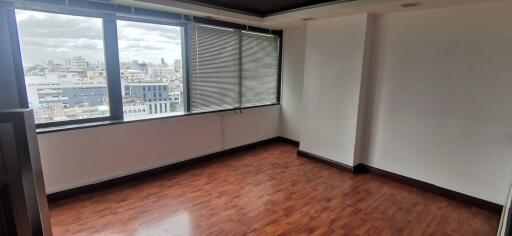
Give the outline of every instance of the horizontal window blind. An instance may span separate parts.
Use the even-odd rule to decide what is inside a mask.
[[[242,86],[242,106],[250,106],[277,103],[278,80],[279,52],[278,36],[259,34],[247,32],[242,32],[242,45],[241,62],[242,76],[241,80]]]
[[[240,106],[240,32],[234,30],[207,26],[196,24],[189,24],[188,31],[188,43],[189,97],[190,111],[194,112],[201,111],[215,110],[232,108]]]

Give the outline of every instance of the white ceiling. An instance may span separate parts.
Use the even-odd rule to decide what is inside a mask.
[[[296,24],[303,19],[311,18],[318,19],[335,17],[363,13],[381,13],[405,11],[412,11],[461,5],[483,3],[497,0],[360,0],[351,2],[301,10],[267,17],[264,18],[263,23],[269,26],[284,27]],[[407,3],[415,3],[418,2],[422,5],[417,7],[405,8],[401,7],[402,4]]]
[[[294,10],[262,18],[260,17],[245,15],[229,11],[216,9],[172,0],[116,0],[120,4],[134,6],[193,15],[200,16],[208,16],[216,19],[271,28],[285,28],[303,24],[305,19],[322,19],[362,13],[381,13],[419,10],[446,7],[461,5],[482,3],[494,1],[511,1],[509,0],[359,0],[351,2],[325,4],[320,6]],[[421,5],[417,7],[404,8],[400,5],[404,3],[414,3],[418,1]]]

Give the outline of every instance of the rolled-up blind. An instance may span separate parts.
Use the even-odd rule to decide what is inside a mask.
[[[194,112],[201,111],[216,110],[240,107],[240,32],[235,30],[201,25],[197,24],[190,24],[188,28],[188,53],[189,87],[190,111]]]
[[[267,35],[248,32],[242,32],[242,55],[241,59],[242,75],[242,106],[249,106],[276,103],[277,101],[279,54],[279,45],[278,37],[273,35]]]

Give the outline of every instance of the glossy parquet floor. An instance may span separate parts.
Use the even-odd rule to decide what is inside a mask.
[[[476,208],[472,208],[436,195],[368,174],[354,175],[324,164],[296,156],[296,147],[286,144],[271,144],[224,158],[190,167],[153,178],[129,184],[109,190],[51,204],[51,219],[54,235],[246,235],[464,235],[495,235],[499,219],[499,215]]]

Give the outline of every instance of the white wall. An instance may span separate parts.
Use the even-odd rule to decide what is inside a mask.
[[[46,188],[48,193],[56,192],[154,168],[230,148],[278,136],[279,132],[279,106],[271,106],[244,110],[242,114],[234,114],[230,112],[199,115],[131,123],[44,134],[38,135],[43,170]]]
[[[365,48],[366,30],[368,14],[362,14],[353,16],[323,20],[309,21],[307,27],[306,52],[303,97],[303,107],[300,142],[300,149],[350,166],[354,165],[354,154],[357,126],[357,121],[359,105],[359,97],[363,73]]]
[[[497,203],[503,204],[507,189],[512,179],[512,26],[512,1],[494,3],[383,15],[377,18],[374,42],[374,56],[370,94],[368,133],[367,156],[363,161],[372,166],[417,179]]]
[[[282,85],[280,123],[280,135],[287,138],[298,141],[300,137],[300,123],[302,115],[302,95],[304,75],[305,46],[306,40],[306,25],[305,24],[294,27],[284,29],[283,44],[283,56],[282,79]]]

